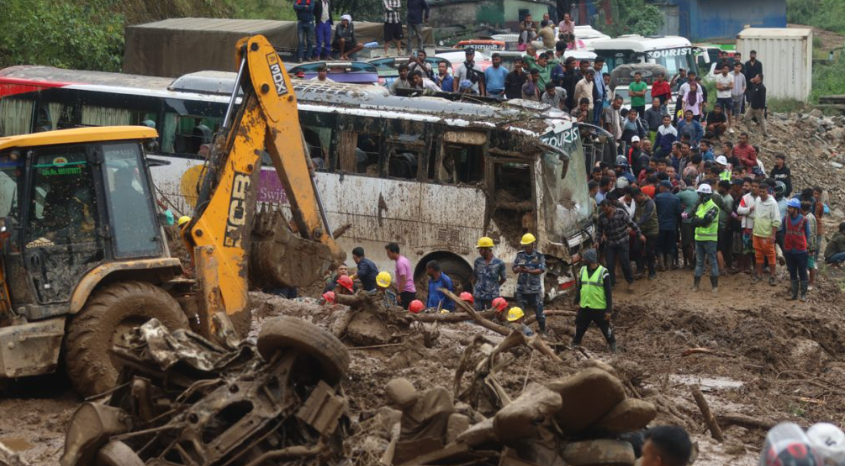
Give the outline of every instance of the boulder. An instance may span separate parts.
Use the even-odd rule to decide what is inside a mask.
[[[569,443],[561,452],[562,459],[573,466],[593,466],[598,465],[621,466],[633,466],[635,462],[634,448],[628,441],[600,439],[601,440],[592,440]]]
[[[580,369],[596,368],[604,371],[608,373],[618,379],[621,378],[619,374],[613,366],[596,359],[584,359],[579,365]]]
[[[448,418],[446,440],[448,444],[454,443],[461,433],[465,432],[470,426],[468,417],[462,414],[454,413]]]
[[[636,431],[645,427],[656,417],[656,408],[654,404],[638,399],[626,399],[617,405],[612,409],[606,415],[591,426],[591,429],[617,434]]]
[[[790,356],[789,360],[791,365],[797,369],[807,373],[817,373],[821,368],[826,358],[824,352],[818,343],[812,340],[804,338],[795,338],[790,343]]]
[[[595,368],[589,368],[570,376],[548,382],[547,387],[562,396],[562,406],[554,416],[565,433],[570,435],[581,431],[603,417],[614,407],[626,398],[623,386],[617,378],[605,371]]]
[[[517,439],[539,437],[539,426],[559,410],[562,404],[562,399],[560,395],[537,383],[531,383],[521,395],[506,406],[499,410],[494,417],[494,430],[498,440],[504,442]]]

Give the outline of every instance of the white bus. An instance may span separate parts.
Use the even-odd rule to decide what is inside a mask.
[[[590,128],[582,128],[564,113],[538,103],[512,101],[499,105],[452,101],[436,97],[390,97],[384,88],[295,81],[301,125],[313,159],[319,168],[315,177],[332,231],[350,224],[340,240],[347,251],[361,245],[382,270],[394,270],[384,251],[385,243],[398,242],[415,267],[416,278],[423,276],[426,262],[434,259],[464,287],[470,287],[477,238],[486,234],[496,240],[495,254],[511,266],[522,234],[532,231],[539,240],[538,248],[547,256],[546,300],[565,294],[574,286],[576,265],[582,248],[590,244],[592,207],[587,191],[587,165],[616,156],[611,137],[587,138]],[[145,124],[156,128],[160,135],[159,150],[149,156],[158,198],[184,215],[194,207],[198,177],[203,165],[206,148],[222,121],[235,73],[201,72],[172,79],[38,67],[14,67],[0,70],[0,135],[91,125]],[[259,202],[284,206],[288,201],[272,168],[262,171]],[[501,294],[512,297],[516,278],[511,272]]]
[[[616,67],[623,64],[644,63],[654,63],[663,66],[667,71],[669,78],[678,74],[678,70],[682,68],[688,71],[698,72],[694,52],[694,48],[688,39],[678,36],[663,36],[645,37],[637,35],[624,35],[615,38],[604,40],[596,40],[594,50],[598,57],[604,58],[607,70],[612,70]]]

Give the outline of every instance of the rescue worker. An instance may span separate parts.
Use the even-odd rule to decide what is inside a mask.
[[[712,199],[713,191],[709,184],[703,183],[698,189],[699,200],[687,215],[695,229],[694,235],[696,254],[696,264],[694,275],[693,291],[698,291],[702,275],[704,271],[704,263],[706,256],[710,263],[712,291],[715,295],[718,291],[718,277],[719,273],[716,250],[718,235],[720,209]]]
[[[347,275],[342,275],[337,279],[336,284],[337,285],[334,289],[335,294],[347,295],[351,295],[355,294],[354,287],[354,283],[351,277]]]
[[[787,214],[782,224],[781,230],[784,234],[783,251],[791,282],[791,295],[787,300],[797,300],[798,294],[801,301],[806,302],[808,283],[808,238],[811,233],[808,222],[801,213],[801,203],[799,199],[793,198],[787,202]]]
[[[357,268],[357,275],[362,287],[366,291],[371,291],[375,289],[375,284],[377,275],[379,272],[377,267],[374,262],[366,258],[364,250],[362,247],[357,247],[352,250],[352,256]]]
[[[514,307],[509,310],[507,314],[507,318],[508,326],[514,330],[518,330],[525,336],[530,337],[534,336],[534,332],[526,325],[522,322],[518,322],[525,315],[523,310],[518,307]]]
[[[455,311],[455,303],[443,293],[439,289],[445,289],[450,292],[454,292],[454,286],[451,278],[441,271],[440,262],[431,259],[426,266],[426,272],[429,277],[428,284],[428,293],[426,307],[431,309],[442,310],[446,309],[451,312]]]
[[[598,263],[598,255],[596,249],[588,249],[583,252],[582,257],[587,264],[580,270],[580,286],[576,295],[575,304],[579,306],[576,317],[576,332],[570,347],[580,346],[584,335],[592,322],[596,323],[607,341],[609,350],[614,353],[618,350],[610,323],[613,303],[612,298],[612,287],[608,270]]]
[[[392,277],[390,273],[386,271],[382,271],[377,274],[376,281],[377,288],[370,293],[377,293],[381,294],[381,304],[386,308],[390,309],[397,306],[397,301],[395,293],[390,288],[392,281]]]
[[[468,292],[461,292],[459,296],[460,300],[469,303],[473,308],[474,302],[474,298],[472,294]]]
[[[482,237],[477,241],[477,246],[480,256],[474,262],[474,274],[476,282],[474,286],[474,309],[477,311],[484,311],[489,305],[493,299],[500,296],[500,287],[506,280],[506,267],[503,261],[493,255],[494,241],[488,237]]]
[[[535,248],[536,237],[530,233],[526,233],[521,240],[522,250],[518,252],[513,263],[512,271],[518,275],[516,292],[515,296],[518,304],[524,309],[534,308],[540,334],[547,330],[543,306],[541,276],[545,271],[545,262],[544,255]]]
[[[344,264],[340,264],[337,268],[334,273],[328,276],[325,283],[324,292],[330,291],[334,291],[338,283],[339,278],[343,276],[348,276],[348,267]]]
[[[181,216],[178,220],[177,225],[180,230],[182,230],[184,226],[184,225],[188,224],[191,221],[191,217],[187,216]]]

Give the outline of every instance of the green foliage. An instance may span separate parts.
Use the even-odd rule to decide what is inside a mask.
[[[844,69],[845,55],[843,48],[840,52],[836,52],[833,63],[827,64],[815,63],[813,67],[812,84],[812,90],[809,99],[811,103],[817,103],[819,97],[829,95],[836,95],[845,94],[845,67]]]
[[[0,66],[23,64],[44,65],[75,69],[117,71],[121,69],[124,36],[122,15],[106,12],[113,2],[109,0],[93,0],[73,2],[50,0],[0,0],[4,12],[0,17]]]
[[[787,99],[767,99],[767,107],[769,112],[780,113],[796,113],[805,109],[805,105],[803,102],[791,98]]]
[[[664,23],[664,16],[658,7],[647,3],[643,0],[610,0],[613,23],[610,25],[601,25],[600,29],[605,33],[614,37],[619,35],[628,34],[653,35],[657,33]],[[599,4],[604,2],[600,0]]]
[[[816,27],[843,34],[845,30],[844,5],[844,0],[787,0],[787,18],[790,23],[807,25]]]
[[[240,19],[258,19],[277,20],[296,21],[296,14],[292,7],[292,0],[287,0],[283,1],[279,0],[224,0],[224,3],[228,5],[233,11],[230,17]]]

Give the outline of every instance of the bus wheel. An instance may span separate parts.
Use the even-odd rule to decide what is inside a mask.
[[[113,345],[121,342],[122,336],[155,317],[170,331],[189,328],[188,320],[177,301],[166,291],[150,283],[129,281],[109,285],[94,294],[80,312],[71,319],[65,341],[65,352],[68,375],[76,391],[84,397],[90,397],[114,388],[118,375],[117,365],[112,359],[110,350]]]

